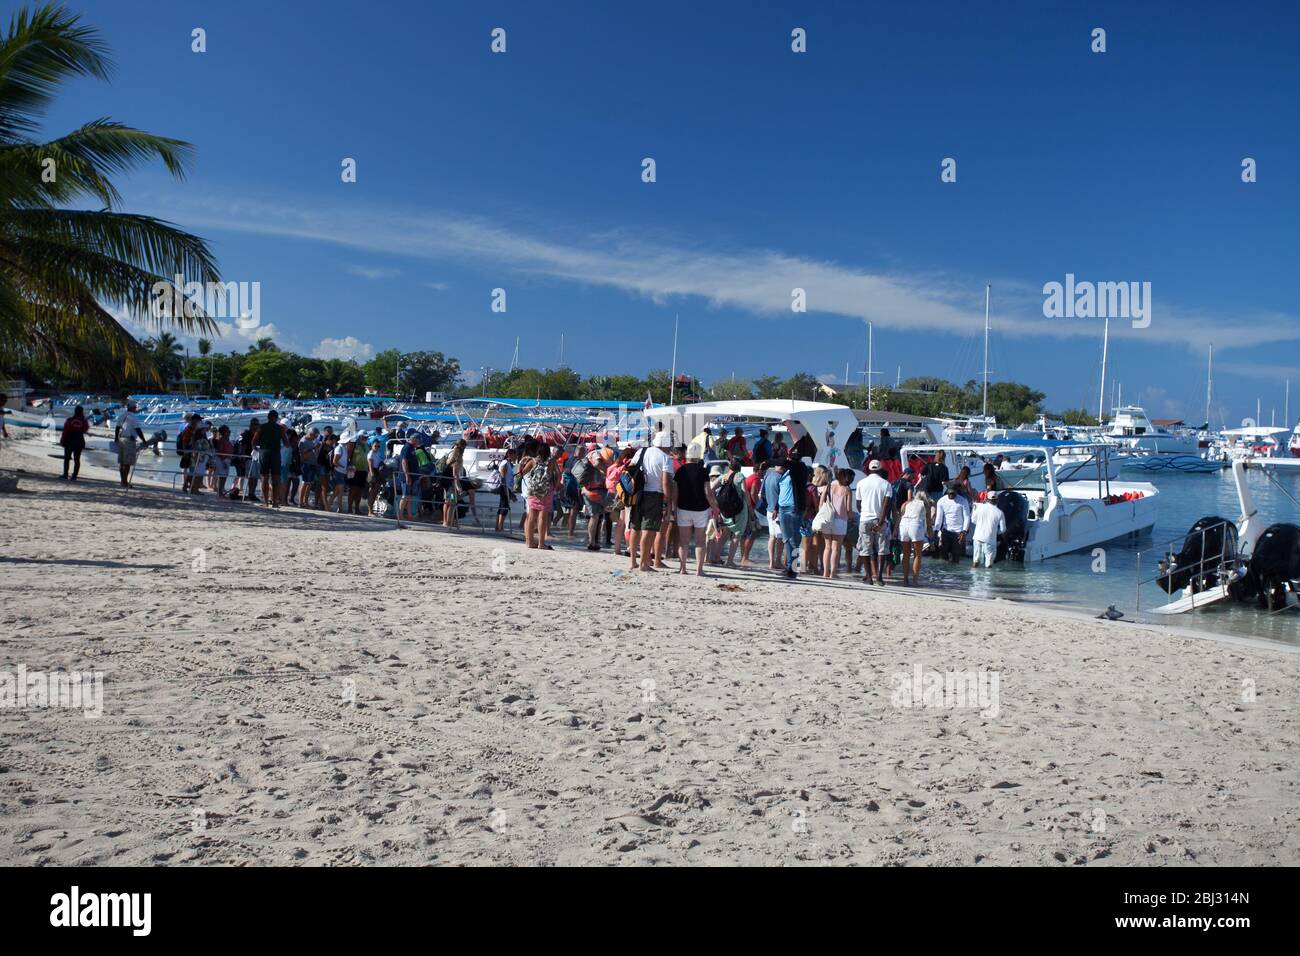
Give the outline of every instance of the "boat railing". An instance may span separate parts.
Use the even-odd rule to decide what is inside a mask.
[[[1196,606],[1195,595],[1207,589],[1203,581],[1211,572],[1218,572],[1220,577],[1218,584],[1228,583],[1223,578],[1224,568],[1233,573],[1242,562],[1235,523],[1226,519],[1195,531],[1190,531],[1161,545],[1136,553],[1135,609],[1141,610],[1142,586],[1159,582],[1163,578],[1174,573],[1190,571],[1189,583],[1191,587],[1192,609]],[[1199,538],[1200,559],[1187,564],[1176,564],[1176,557],[1186,550],[1187,544]],[[1206,537],[1215,533],[1219,535],[1219,549],[1206,554]],[[1142,572],[1144,555],[1148,562],[1156,560],[1156,572],[1152,575],[1144,578]],[[1186,588],[1167,591],[1166,605],[1181,599]]]

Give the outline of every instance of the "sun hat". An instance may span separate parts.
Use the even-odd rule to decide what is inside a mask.
[[[616,456],[615,450],[608,446],[606,446],[600,450],[600,458],[607,463],[612,462]]]
[[[716,477],[721,475],[725,470],[724,465],[715,463],[709,468],[709,477]]]
[[[881,470],[881,464],[879,460],[873,459],[869,462],[868,470],[873,472]]]
[[[693,444],[687,448],[686,457],[687,461],[702,461],[703,457],[703,449],[697,444]]]

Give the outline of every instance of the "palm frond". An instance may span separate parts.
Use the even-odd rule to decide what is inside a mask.
[[[90,76],[107,80],[112,68],[107,47],[96,28],[80,24],[80,17],[52,2],[32,11],[24,9],[12,15],[7,33],[0,41],[0,140],[10,140],[34,131],[61,84],[73,76]]]

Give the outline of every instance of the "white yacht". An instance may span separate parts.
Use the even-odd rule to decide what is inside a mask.
[[[1142,407],[1133,405],[1116,408],[1109,426],[1102,432],[1102,439],[1113,442],[1122,449],[1166,455],[1198,455],[1198,444],[1194,438],[1177,435],[1165,428],[1153,424]]]

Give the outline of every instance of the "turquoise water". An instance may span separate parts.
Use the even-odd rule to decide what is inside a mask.
[[[927,561],[924,568],[932,573],[931,585],[984,598],[999,598],[1068,607],[1098,613],[1113,604],[1127,619],[1253,637],[1300,645],[1300,612],[1292,610],[1269,615],[1253,606],[1227,602],[1201,610],[1166,617],[1149,612],[1169,599],[1152,581],[1138,588],[1138,555],[1141,551],[1141,578],[1149,580],[1155,575],[1160,553],[1174,538],[1181,538],[1199,518],[1212,514],[1235,521],[1241,513],[1230,469],[1217,474],[1197,475],[1174,474],[1149,476],[1121,474],[1121,480],[1148,481],[1160,490],[1158,521],[1151,534],[1132,540],[1123,539],[1105,544],[1105,573],[1093,572],[1094,559],[1089,551],[1071,554],[1028,565],[1001,563],[975,573],[968,567]],[[1300,501],[1300,473],[1276,474],[1276,484],[1260,471],[1248,471],[1246,476],[1257,507],[1267,524],[1283,522],[1300,523],[1300,511],[1283,491]]]

